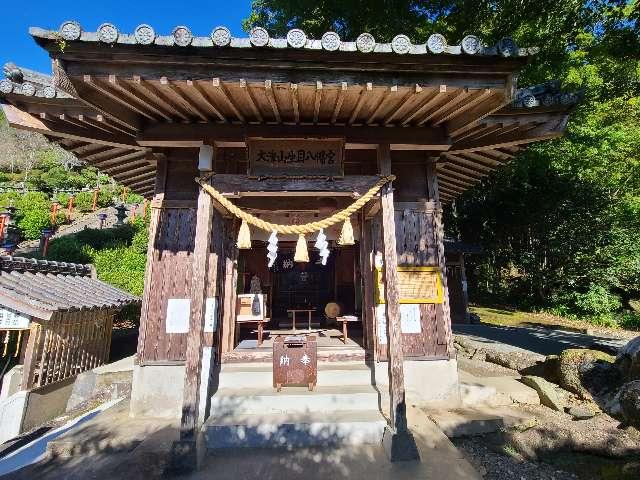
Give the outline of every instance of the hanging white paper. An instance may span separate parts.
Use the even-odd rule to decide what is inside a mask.
[[[387,344],[387,324],[386,313],[384,304],[380,304],[376,306],[376,315],[378,327],[377,332],[378,330],[378,340],[379,344]]]
[[[1,306],[0,307],[0,329],[10,330],[13,329],[29,329],[30,317],[26,316],[15,310]]]
[[[417,334],[421,333],[421,328],[420,309],[418,304],[401,304],[400,307],[401,332],[408,334]]]
[[[204,332],[215,332],[217,328],[217,298],[207,298],[205,308],[205,315]]]
[[[166,325],[166,333],[187,333],[189,330],[190,306],[190,299],[179,299],[171,298],[167,300]]]

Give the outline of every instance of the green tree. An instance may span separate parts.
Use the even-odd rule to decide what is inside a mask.
[[[470,292],[478,297],[522,307],[551,308],[565,313],[597,317],[618,318],[628,326],[638,321],[622,313],[640,293],[640,11],[636,0],[568,0],[563,2],[543,0],[453,1],[317,1],[255,0],[244,28],[262,25],[274,35],[283,35],[291,28],[301,28],[314,39],[333,29],[345,40],[354,40],[361,32],[370,31],[378,41],[389,42],[396,34],[405,33],[415,43],[424,43],[431,33],[441,33],[453,44],[468,34],[477,34],[489,45],[504,36],[512,36],[519,45],[540,47],[540,53],[521,73],[518,84],[524,86],[554,79],[560,80],[564,89],[584,91],[584,99],[572,116],[565,138],[532,146],[474,188],[469,190],[445,213],[448,233],[481,246],[485,254],[469,261]]]

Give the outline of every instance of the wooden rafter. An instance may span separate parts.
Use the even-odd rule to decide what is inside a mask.
[[[318,123],[320,106],[322,98],[323,86],[322,81],[316,81],[316,86],[314,98],[314,104],[313,123],[316,124]]]
[[[122,80],[118,79],[116,75],[111,74],[109,77],[109,84],[129,101],[140,105],[153,115],[163,118],[168,121],[171,121],[171,117],[158,108],[147,101],[138,94]]]
[[[143,80],[141,76],[137,75],[133,75],[133,80],[137,90],[143,94],[149,101],[151,101],[168,113],[172,118],[178,116],[181,120],[188,121],[189,117],[173,105],[173,102],[168,99],[162,92],[149,82]]]
[[[160,84],[165,87],[168,95],[174,99],[174,102],[178,102],[184,110],[187,110],[194,114],[202,120],[206,122],[210,119],[207,113],[203,112],[199,105],[194,101],[181,89],[166,77],[160,77]]]
[[[240,122],[245,122],[245,118],[241,111],[236,105],[230,95],[222,80],[216,77],[217,78],[213,78],[211,84],[218,94],[224,99],[228,106]]]
[[[227,122],[226,118],[215,105],[215,102],[213,101],[208,93],[197,81],[195,82],[189,79],[185,81],[188,89],[198,102],[198,103],[203,105],[215,116],[222,122]]]
[[[435,105],[438,105],[446,96],[446,92],[447,88],[446,85],[441,85],[438,90],[431,92],[431,95],[427,96],[421,104],[407,116],[401,121],[401,125],[405,126],[411,123],[414,118],[418,117],[431,108]]]
[[[299,102],[298,93],[298,85],[293,82],[290,86],[292,105],[294,116],[294,122],[299,125],[300,122]]]
[[[257,105],[252,93],[245,79],[240,79],[239,83],[241,92],[243,92],[246,101],[249,105],[256,119],[259,123],[263,123],[263,118],[260,110]]]
[[[347,82],[341,82],[340,86],[334,107],[330,122],[331,124],[335,124],[342,108],[344,101],[348,88]]]
[[[272,80],[265,80],[264,87],[266,96],[271,107],[276,123],[283,123],[281,118],[280,113],[277,102],[274,95],[272,85]]]
[[[357,102],[347,123],[348,125],[352,125],[356,119],[363,105],[372,91],[373,90],[373,86],[371,82],[367,82],[360,92]]]

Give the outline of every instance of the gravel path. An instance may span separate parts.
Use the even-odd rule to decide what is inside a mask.
[[[550,465],[526,461],[515,452],[510,452],[499,453],[490,447],[485,436],[458,438],[451,441],[464,454],[467,459],[486,480],[579,480],[577,476],[572,473],[560,470]]]

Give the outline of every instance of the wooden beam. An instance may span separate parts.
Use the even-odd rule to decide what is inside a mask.
[[[322,98],[323,85],[321,81],[317,80],[316,83],[316,87],[314,101],[314,108],[313,123],[316,124],[318,123],[319,111]]]
[[[352,175],[334,179],[330,181],[319,179],[292,180],[288,179],[267,179],[261,180],[250,178],[245,175],[225,174],[215,174],[212,179],[212,186],[224,195],[230,197],[253,196],[261,194],[265,196],[288,196],[295,195],[295,192],[308,192],[307,195],[316,196],[322,192],[338,196],[360,196],[367,192],[380,178],[374,175]]]
[[[169,101],[166,96],[151,84],[145,81],[138,75],[133,75],[133,81],[136,85],[136,88],[150,101],[152,101],[160,107],[172,117],[170,118],[177,117],[184,121],[189,121],[189,117],[183,113],[180,109],[176,108],[172,101]]]
[[[550,124],[545,124],[531,129],[523,133],[516,131],[506,135],[493,135],[486,137],[481,140],[473,140],[456,143],[450,153],[473,152],[487,150],[494,150],[499,148],[525,144],[559,137],[563,135],[568,115],[564,115],[563,118]]]
[[[472,93],[465,103],[461,106],[452,110],[443,116],[439,118],[433,122],[434,125],[438,125],[453,118],[458,116],[468,110],[485,101],[485,99],[491,95],[492,91],[489,89],[481,89],[473,93]]]
[[[443,292],[443,301],[441,307],[447,352],[450,358],[454,355],[453,350],[453,339],[451,329],[451,319],[446,267],[446,259],[444,247],[444,237],[443,214],[442,209],[438,209],[434,213],[435,240],[436,240],[438,266],[440,267],[441,277]],[[434,196],[428,200],[440,202],[439,185],[439,179],[435,173],[435,161],[431,159],[427,165],[427,174],[432,180],[433,185],[429,188],[430,194]]]
[[[407,145],[443,151],[449,149],[450,139],[445,136],[443,127],[395,127],[367,126],[351,127],[343,125],[250,125],[244,124],[238,125],[197,123],[189,125],[165,124],[149,125],[137,139],[139,145],[150,147],[190,147],[199,146],[205,141],[244,142],[247,137],[296,138],[330,137],[345,138],[346,143],[367,144],[375,145],[381,141],[395,145]]]
[[[300,122],[299,102],[298,95],[298,85],[293,82],[290,86],[292,105],[294,116],[294,122],[299,125]]]
[[[143,150],[147,150],[147,148],[134,143],[132,139],[128,137],[122,137],[112,134],[107,134],[100,132],[60,126],[53,129],[48,126],[42,121],[10,104],[2,103],[2,107],[8,122],[12,127],[24,130],[33,131],[48,136],[60,138],[65,138],[90,143]]]
[[[240,122],[244,122],[245,118],[237,106],[236,106],[224,85],[223,81],[219,78],[212,78],[212,84],[213,88],[222,96],[228,105]]]
[[[345,97],[348,87],[347,82],[341,82],[340,91],[339,89],[338,94],[331,118],[330,123],[335,124],[340,113]]]
[[[387,319],[388,341],[388,363],[390,406],[390,442],[391,460],[408,460],[404,457],[407,453],[410,457],[417,458],[417,448],[412,452],[399,452],[399,439],[409,436],[406,413],[406,405],[403,363],[404,359],[400,318],[397,264],[396,233],[394,215],[393,190],[391,184],[387,183],[381,189],[382,219],[384,292],[385,304],[385,314]],[[377,152],[380,175],[391,175],[391,157],[389,144],[379,144]]]
[[[132,160],[138,160],[150,154],[147,152],[134,151],[129,153],[125,155],[117,155],[105,160],[100,161],[92,163],[99,169],[103,169],[110,166],[128,162]]]
[[[388,125],[392,123],[394,119],[404,113],[405,109],[410,102],[408,101],[411,96],[418,95],[423,89],[419,84],[415,84],[414,89],[407,92],[390,111],[385,118],[383,118],[381,123],[384,125]]]
[[[375,123],[375,119],[381,111],[387,104],[388,99],[393,93],[397,93],[398,89],[398,85],[393,85],[384,91],[383,95],[378,104],[369,117],[366,121],[366,125],[371,125]]]
[[[197,81],[195,83],[192,79],[187,79],[186,82],[187,87],[189,87],[189,91],[195,96],[200,104],[205,105],[207,109],[215,115],[219,120],[223,122],[227,122],[226,118],[219,110],[215,105],[215,103],[208,93]]]
[[[184,92],[176,85],[166,77],[160,77],[160,84],[168,88],[170,92],[172,92],[175,98],[175,100],[192,112],[203,121],[208,122],[210,119],[207,113],[203,112],[198,104],[188,97],[188,95]]]
[[[259,108],[257,106],[250,89],[245,79],[240,79],[240,86],[241,92],[243,92],[247,102],[248,103],[256,118],[259,123],[263,123],[263,118]]]
[[[190,307],[190,323],[186,341],[185,380],[184,384],[180,436],[181,441],[195,442],[198,428],[198,414],[204,338],[205,308],[206,304],[208,277],[218,269],[209,269],[211,239],[212,239],[212,225],[214,217],[212,198],[204,189],[200,188],[198,199],[195,234],[195,243],[193,253],[193,265]]]
[[[109,77],[109,82],[113,87],[127,98],[129,102],[137,103],[154,115],[156,115],[168,121],[172,121],[171,117],[155,106],[148,102],[122,81],[118,79],[116,75],[110,74]]]
[[[153,172],[153,175],[148,178],[134,182],[128,182],[127,185],[132,188],[139,188],[144,187],[148,185],[152,185],[152,187],[155,183],[156,177],[155,172]]]
[[[362,107],[369,95],[372,91],[373,87],[371,82],[367,82],[365,86],[362,89],[359,95],[357,102],[347,123],[348,125],[352,125],[356,119]]]
[[[99,95],[92,94],[87,88],[81,88],[79,82],[74,83],[76,90],[80,87],[78,93],[82,99],[88,101],[100,109],[104,114],[108,115],[114,120],[134,130],[138,129],[141,123],[137,116],[140,115],[152,120],[155,118],[112,92],[90,75],[83,75],[83,85],[99,93]]]
[[[479,180],[488,175],[488,173],[468,168],[453,161],[449,159],[444,163],[438,163],[439,170],[450,172],[468,179]]]
[[[278,106],[273,91],[272,84],[272,80],[265,80],[264,87],[266,96],[271,107],[275,118],[276,123],[280,124],[282,122]]]
[[[491,101],[487,102],[485,101],[466,111],[464,115],[458,116],[447,122],[447,128],[451,136],[454,137],[475,126],[476,123],[495,112],[499,110],[511,101],[506,96],[500,93],[496,93]]]
[[[432,119],[437,120],[439,116],[448,111],[454,108],[461,103],[469,96],[469,92],[467,88],[463,88],[456,92],[453,98],[441,105],[440,107],[429,113],[416,124],[419,126],[423,125]]]
[[[408,125],[413,119],[421,115],[425,112],[432,108],[434,105],[438,105],[446,96],[447,85],[440,85],[439,90],[433,92],[431,96],[429,96],[411,113],[400,122],[402,126]]]
[[[447,162],[453,162],[463,166],[483,172],[489,172],[495,169],[495,165],[487,165],[480,161],[470,160],[465,158],[461,155],[449,154],[448,152],[445,154],[443,154],[443,158],[445,158]]]

